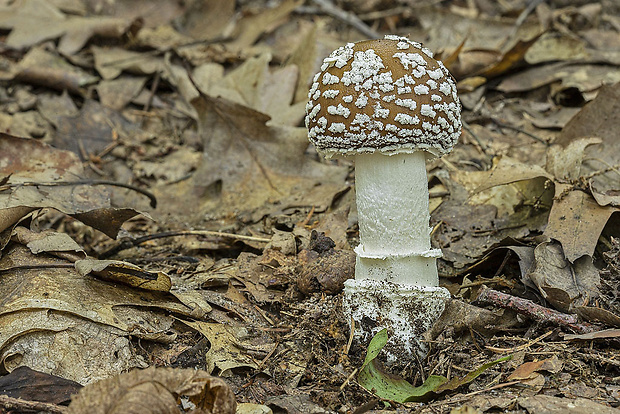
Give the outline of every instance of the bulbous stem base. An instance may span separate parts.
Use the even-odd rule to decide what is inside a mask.
[[[354,338],[364,349],[368,344],[373,336],[383,328],[387,328],[389,337],[388,342],[384,348],[389,363],[394,363],[398,361],[410,361],[416,355],[422,359],[426,356],[428,349],[427,345],[422,341],[423,335],[439,317],[444,310],[446,301],[451,296],[446,288],[439,287],[406,285],[398,284],[386,281],[349,279],[345,283],[343,303],[343,309],[346,315],[350,315],[355,324]]]

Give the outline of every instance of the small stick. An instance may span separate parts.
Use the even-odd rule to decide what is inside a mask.
[[[537,304],[530,300],[511,295],[482,286],[478,295],[474,301],[485,304],[491,304],[503,308],[513,310],[518,313],[539,322],[548,323],[567,328],[580,333],[587,333],[595,331],[596,327],[588,323],[581,323],[576,316],[556,311]]]
[[[306,217],[299,225],[302,226],[306,226],[309,222],[315,211],[315,207],[313,204],[310,211]]]
[[[547,332],[535,339],[527,342],[526,344],[520,345],[516,347],[510,348],[502,348],[489,346],[485,346],[485,349],[498,353],[514,353],[528,348],[537,343],[541,341],[554,332],[553,330]]]
[[[65,413],[68,407],[61,406],[54,404],[36,401],[32,401],[10,397],[6,395],[0,395],[0,407],[2,407],[10,412],[46,412],[56,414]]]
[[[491,121],[499,127],[509,129],[519,133],[521,133],[535,140],[548,146],[550,145],[550,143],[542,138],[539,137],[521,128],[517,127],[507,124],[501,122],[495,119],[491,118]]]
[[[156,92],[159,86],[161,75],[160,71],[157,71],[154,78],[151,89],[150,88],[149,95],[147,101],[144,106],[143,109],[144,112],[149,112]]]
[[[462,122],[462,125],[465,130],[472,136],[476,143],[478,148],[483,154],[487,155],[487,152],[488,148],[480,139],[477,135],[472,129],[467,122]]]
[[[349,375],[340,387],[340,391],[344,390],[344,389],[348,384],[354,377],[358,372],[359,368],[355,368],[353,372]]]
[[[74,181],[64,181],[42,182],[32,182],[8,183],[0,186],[0,192],[4,191],[10,188],[25,187],[29,186],[33,187],[46,186],[50,187],[59,186],[97,185],[121,187],[135,191],[149,198],[151,207],[156,209],[157,203],[157,199],[151,192],[132,185],[106,180],[78,180]]]
[[[347,12],[339,8],[331,2],[327,0],[313,0],[314,3],[325,13],[353,27],[369,38],[373,39],[377,39],[381,37],[376,31],[371,28],[354,14],[350,12]]]
[[[133,239],[134,240],[125,240],[108,250],[99,255],[99,259],[109,258],[123,250],[135,247],[148,241],[162,238],[184,236],[206,236],[226,238],[236,240],[250,241],[262,243],[269,243],[272,239],[226,233],[214,231],[200,230],[194,230],[192,231],[178,231],[157,233]]]
[[[258,365],[256,369],[256,371],[260,371],[265,365],[268,360],[273,356],[279,345],[279,341],[278,343],[277,340],[272,349]]]
[[[355,322],[353,316],[351,316],[350,325],[350,333],[347,344],[344,350],[344,355],[348,355],[349,352],[354,338],[355,326]]]

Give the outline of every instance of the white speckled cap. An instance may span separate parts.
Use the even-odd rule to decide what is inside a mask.
[[[431,51],[403,37],[387,35],[384,39],[350,43],[336,50],[324,60],[321,70],[314,78],[309,94],[305,120],[310,140],[320,152],[327,157],[379,152],[389,155],[424,150],[438,157],[449,152],[456,143],[461,133],[460,103],[455,82],[443,63],[434,59]]]

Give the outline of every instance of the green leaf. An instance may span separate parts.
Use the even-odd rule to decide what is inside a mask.
[[[388,336],[385,328],[374,336],[368,347],[366,357],[358,376],[359,384],[379,397],[384,399],[401,403],[427,401],[446,391],[452,391],[472,381],[489,368],[501,362],[509,360],[513,356],[507,356],[485,364],[461,378],[453,378],[449,381],[445,376],[430,375],[421,386],[415,387],[405,380],[401,378],[382,371],[380,366],[375,359],[387,342]]]

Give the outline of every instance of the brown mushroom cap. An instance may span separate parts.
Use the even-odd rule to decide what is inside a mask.
[[[456,143],[461,131],[460,103],[455,82],[443,63],[434,59],[431,52],[420,44],[399,36],[386,36],[385,39],[350,43],[334,51],[324,62],[319,73],[315,77],[309,93],[309,101],[306,107],[306,125],[309,131],[309,138],[318,150],[326,156],[381,152],[387,155],[425,150],[437,157],[448,153]]]

